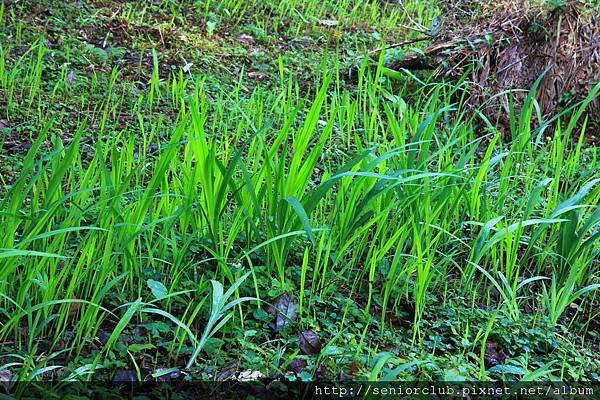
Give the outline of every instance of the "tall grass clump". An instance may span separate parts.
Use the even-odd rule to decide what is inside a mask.
[[[348,297],[363,296],[367,326],[380,322],[382,331],[389,316],[411,310],[412,341],[417,344],[426,335],[426,313],[433,302],[444,301],[449,289],[519,321],[525,304],[541,309],[549,325],[556,325],[567,306],[577,301],[586,308],[585,300],[598,286],[600,171],[597,148],[584,146],[583,134],[575,141],[572,132],[584,120],[576,107],[547,124],[533,120],[534,95],[519,114],[510,140],[478,116],[472,116],[461,102],[462,83],[415,83],[410,93],[364,65],[357,91],[345,89],[330,71],[321,76],[319,88],[304,95],[292,80],[270,89],[259,87],[247,95],[240,82],[227,91],[215,89],[202,79],[190,80],[181,74],[161,75],[155,53],[150,89],[129,103],[130,87],[116,95],[119,70],[110,75],[108,94],[90,118],[81,118],[68,141],[59,138],[56,120],[41,120],[31,147],[20,163],[20,171],[0,201],[0,342],[12,344],[10,354],[20,356],[21,377],[35,378],[38,371],[55,366],[51,358],[34,358],[38,348],[58,349],[69,336],[66,352],[76,355],[96,344],[95,337],[108,326],[112,331],[100,355],[81,372],[82,376],[102,368],[102,357],[108,358],[126,326],[159,319],[173,326],[172,364],[180,353],[186,355],[189,370],[202,359],[206,342],[230,324],[241,324],[267,299],[260,289],[266,282],[281,290],[300,291],[300,318],[315,315],[316,298],[326,299],[342,288]],[[44,51],[41,43],[10,65],[0,62],[0,82],[9,113],[18,104],[34,104],[39,94]],[[138,136],[116,128],[113,116],[121,109],[131,113]],[[342,2],[330,7],[345,7],[351,13],[373,13],[371,3]],[[226,2],[231,9],[243,10],[243,3]],[[169,109],[172,122],[160,112]],[[0,356],[8,357],[5,345]]]

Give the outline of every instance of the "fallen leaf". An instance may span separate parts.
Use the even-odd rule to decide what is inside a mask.
[[[182,70],[184,73],[188,73],[191,69],[193,65],[193,63],[191,63],[187,62],[182,68]]]
[[[329,27],[337,26],[339,22],[337,20],[327,19],[323,19],[318,21],[320,25],[324,26]]]
[[[100,343],[100,344],[105,345],[108,341],[110,337],[110,333],[107,332],[103,330],[100,330],[96,335],[97,338]]]
[[[259,379],[264,377],[264,375],[259,371],[247,370],[245,370],[241,372],[236,377],[238,381],[255,381]]]
[[[134,371],[128,370],[118,371],[117,373],[113,379],[113,382],[133,382],[137,381],[136,373]]]
[[[72,70],[67,74],[66,79],[67,83],[69,86],[73,86],[75,79],[75,71]]]
[[[45,38],[44,43],[48,48],[57,48],[59,44],[58,42],[53,42]]]
[[[355,375],[350,373],[351,374],[346,373],[343,371],[341,371],[338,379],[340,382],[347,381],[352,381],[355,379]]]
[[[363,367],[359,362],[355,360],[350,363],[350,374],[352,375],[356,375]]]
[[[299,373],[307,366],[307,362],[304,360],[299,358],[295,358],[295,359],[291,361],[287,368],[287,370],[295,373]]]
[[[255,38],[252,36],[245,34],[243,34],[238,37],[238,42],[243,43],[250,44],[254,44],[255,42]]]
[[[299,333],[300,344],[300,348],[305,354],[310,355],[315,355],[319,354],[322,348],[322,345],[317,336],[314,332],[307,330]]]
[[[274,303],[274,308],[270,307],[266,310],[271,314],[276,316],[276,320],[268,325],[276,331],[281,331],[290,324],[290,322],[296,320],[297,314],[298,304],[294,302],[292,293],[284,293],[277,298]]]
[[[241,362],[237,361],[227,366],[217,374],[216,379],[218,381],[223,381],[231,377],[236,373],[238,368],[239,368],[240,363]]]
[[[81,308],[82,304],[83,303],[77,302],[73,302],[70,307],[69,314],[71,316],[75,316]]]
[[[484,361],[487,368],[493,367],[498,365],[502,365],[508,356],[504,352],[502,349],[499,349],[497,344],[492,342],[486,342],[485,346]]]
[[[323,378],[327,376],[329,372],[329,371],[326,364],[325,363],[321,363],[315,372],[314,377],[316,379]]]
[[[258,72],[250,71],[252,72],[248,72],[248,77],[251,79],[260,81],[265,80],[266,76],[265,75]]]
[[[1,370],[0,371],[0,387],[4,388],[7,393],[12,385],[11,378],[12,380],[12,374],[10,370],[8,369],[3,369]]]

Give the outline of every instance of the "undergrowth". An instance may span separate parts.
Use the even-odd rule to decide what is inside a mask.
[[[575,380],[598,379],[598,300],[600,167],[598,148],[586,146],[583,108],[600,90],[597,85],[587,99],[549,121],[538,120],[533,89],[519,115],[512,114],[510,132],[500,132],[489,119],[463,105],[463,82],[431,82],[405,72],[397,81],[361,62],[356,86],[350,87],[340,78],[344,65],[332,57],[320,62],[309,91],[282,66],[270,83],[249,89],[243,76],[225,87],[204,76],[161,70],[161,52],[153,52],[152,72],[144,90],[126,80],[118,67],[73,86],[66,67],[54,81],[45,80],[50,49],[39,39],[17,57],[15,47],[1,45],[0,70],[3,119],[27,116],[31,121],[29,150],[10,156],[15,166],[1,177],[0,203],[0,370],[12,371],[13,380],[90,379],[128,369],[140,380],[177,370],[194,377],[217,379],[227,363],[237,359],[241,369],[298,376],[306,380],[344,371],[366,379],[448,378],[479,379],[550,377]],[[350,18],[369,13],[376,2],[340,4]],[[242,15],[246,2],[218,2],[235,16]],[[278,13],[303,13],[291,2],[280,2]],[[78,109],[54,107],[77,93]],[[144,8],[128,12],[129,18],[143,18]],[[318,10],[318,2],[302,2],[303,7]],[[502,353],[501,362],[490,361],[493,352]],[[301,359],[305,368],[289,370]],[[313,335],[307,350],[306,331]]]

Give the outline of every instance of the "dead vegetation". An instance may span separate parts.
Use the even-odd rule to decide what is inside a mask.
[[[555,1],[532,5],[525,0],[505,0],[492,4],[483,4],[479,1],[447,4],[443,29],[422,52],[412,54],[388,64],[391,69],[435,69],[438,77],[458,78],[465,76],[470,83],[468,103],[475,107],[482,107],[487,117],[501,125],[506,125],[512,98],[517,112],[527,92],[512,89],[530,89],[538,77],[543,74],[536,96],[542,115],[555,114],[582,99],[600,79],[600,30],[598,25],[600,12],[595,8],[579,0]],[[597,131],[600,126],[600,99],[596,98],[589,106],[587,111],[590,125]]]

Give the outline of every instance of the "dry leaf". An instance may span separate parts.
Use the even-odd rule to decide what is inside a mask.
[[[347,381],[351,381],[355,380],[355,375],[350,373],[351,374],[346,373],[343,371],[341,371],[339,375],[339,376],[338,380],[341,382]]]
[[[264,74],[257,72],[251,71],[249,72],[248,73],[248,77],[251,79],[261,81],[265,80],[266,76]]]
[[[182,69],[184,73],[188,73],[191,69],[193,65],[193,63],[186,63],[182,68]]]
[[[254,44],[255,42],[255,38],[252,36],[245,34],[243,34],[238,37],[238,42],[243,43],[250,44]]]
[[[339,22],[337,20],[325,19],[321,19],[323,20],[319,20],[319,24],[323,26],[330,27],[337,26]]]
[[[66,81],[69,86],[73,86],[73,85],[75,81],[75,71],[71,70],[67,75],[66,77]]]
[[[217,374],[216,379],[218,381],[224,381],[234,376],[236,373],[240,365],[240,361],[235,361],[227,366]]]
[[[242,382],[247,381],[255,381],[259,379],[264,377],[264,375],[259,371],[248,370],[244,370],[239,373],[237,377],[237,380]]]
[[[117,373],[113,379],[113,382],[133,382],[137,381],[137,377],[135,371],[129,370],[124,370],[117,372]]]
[[[13,382],[11,382],[12,376],[12,372],[8,369],[4,369],[0,370],[0,387],[3,387],[6,392],[8,392],[11,387]]]
[[[484,357],[485,364],[488,368],[491,367],[504,364],[504,362],[508,357],[503,350],[499,348],[498,344],[493,342],[486,342],[485,346],[485,350]]]
[[[308,330],[300,332],[299,336],[300,342],[300,348],[305,354],[310,355],[315,355],[319,354],[322,348],[322,345],[317,336],[314,332]]]
[[[270,307],[266,310],[271,314],[276,316],[275,321],[270,324],[270,327],[277,331],[281,331],[282,330],[289,325],[291,321],[293,321],[297,318],[297,314],[298,304],[293,301],[293,297],[292,293],[284,293],[277,298],[274,303],[275,309]]]
[[[287,370],[295,373],[299,373],[306,367],[307,363],[305,360],[298,358],[294,358],[290,363],[287,368]]]

